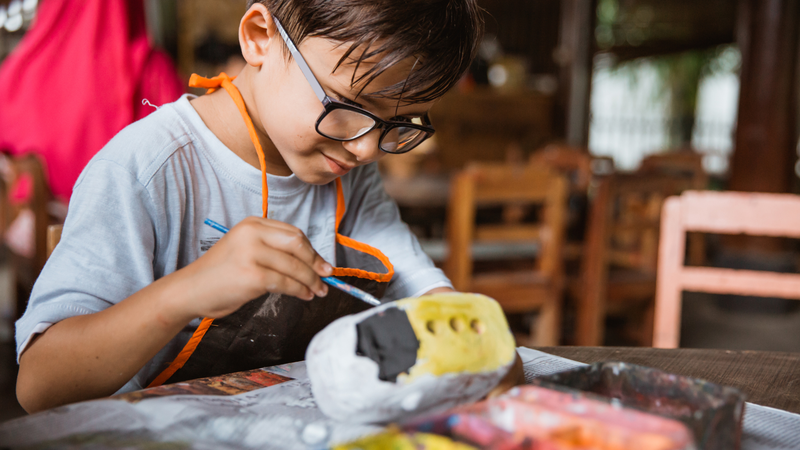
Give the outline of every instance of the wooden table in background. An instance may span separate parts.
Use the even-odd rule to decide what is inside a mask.
[[[549,347],[537,349],[542,351],[566,358],[586,363],[605,361],[619,361],[656,368],[672,373],[703,379],[717,384],[735,387],[745,393],[747,401],[800,414],[800,353],[719,350],[711,349],[672,349],[601,347]]]
[[[723,385],[735,387],[744,392],[749,402],[781,409],[800,414],[800,353],[713,350],[705,349],[667,349],[600,347],[546,347],[539,350],[576,361],[587,363],[603,361],[619,361],[651,367],[682,375],[703,379]],[[257,369],[215,377],[211,377],[123,394],[114,398],[134,402],[147,398],[171,395],[232,395],[281,383],[291,379]]]

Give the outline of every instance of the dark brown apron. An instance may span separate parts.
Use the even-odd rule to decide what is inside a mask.
[[[234,313],[222,318],[204,318],[192,337],[173,362],[151,382],[148,387],[297,361],[304,359],[305,351],[313,336],[337,318],[365,310],[369,305],[335,288],[329,288],[327,297],[305,301],[289,295],[268,293],[247,303]],[[336,259],[338,267],[333,270],[334,276],[377,297],[381,297],[393,275],[393,266],[379,250],[339,234],[339,226],[346,209],[341,180],[336,178],[335,185],[337,193],[336,225]],[[243,116],[258,154],[262,170],[263,217],[266,217],[268,193],[263,151],[241,96],[229,77],[223,73],[218,77],[207,79],[193,75],[189,86],[208,88],[210,92],[221,86],[230,94]]]

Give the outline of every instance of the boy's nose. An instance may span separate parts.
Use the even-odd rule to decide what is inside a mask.
[[[356,156],[357,161],[361,164],[365,164],[373,162],[379,159],[385,153],[379,149],[379,142],[381,133],[380,130],[374,130],[354,140],[342,142],[342,144],[346,150]]]

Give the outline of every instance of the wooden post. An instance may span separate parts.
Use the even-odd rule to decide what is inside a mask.
[[[561,102],[566,118],[566,142],[571,145],[588,146],[588,141],[591,81],[595,44],[594,33],[597,5],[597,0],[562,0],[559,45],[554,55],[561,68],[560,82],[561,86]]]
[[[737,39],[742,54],[741,83],[734,153],[732,157],[729,186],[730,190],[779,193],[789,192],[794,178],[794,166],[797,159],[794,142],[796,134],[795,125],[796,72],[798,47],[798,30],[800,26],[800,0],[740,0]]]

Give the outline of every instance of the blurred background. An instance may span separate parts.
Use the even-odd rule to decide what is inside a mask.
[[[389,156],[380,160],[386,188],[429,256],[449,274],[458,289],[490,292],[502,300],[520,345],[652,345],[661,206],[665,198],[690,189],[800,194],[798,145],[800,93],[800,0],[478,0],[486,12],[486,34],[470,72],[431,111],[436,135],[410,154]],[[0,227],[4,243],[0,252],[0,379],[10,407],[0,404],[0,420],[21,413],[12,398],[15,375],[13,323],[24,310],[30,289],[47,257],[48,227],[63,222],[72,185],[86,161],[122,127],[183,94],[189,75],[237,74],[243,65],[236,34],[246,0],[0,0],[0,199]],[[800,352],[800,301],[684,292],[680,346]],[[687,265],[798,274],[799,256],[796,239],[689,233],[686,254]],[[490,201],[470,193],[492,181],[496,190],[530,191],[526,201]],[[503,185],[503,172],[529,174]]]

